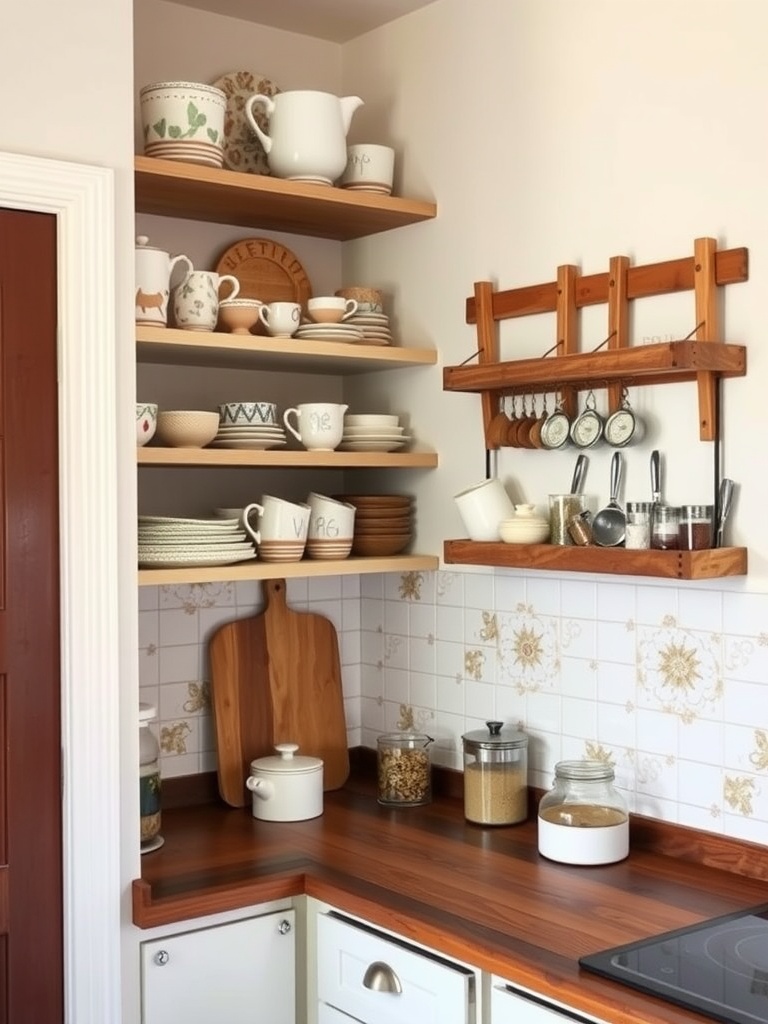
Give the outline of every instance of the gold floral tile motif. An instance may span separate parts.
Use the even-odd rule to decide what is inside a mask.
[[[567,650],[573,642],[579,639],[583,633],[583,628],[581,622],[567,619],[561,621],[560,634],[560,640],[562,649]]]
[[[399,710],[399,716],[397,722],[397,729],[404,731],[413,730],[415,726],[413,709],[410,705],[401,704]]]
[[[160,732],[159,744],[163,753],[180,755],[187,753],[186,740],[192,731],[190,725],[185,721],[181,721],[173,724],[172,726],[162,726]]]
[[[386,634],[384,638],[384,662],[391,660],[396,654],[405,641],[403,637],[390,634]]]
[[[422,572],[412,571],[401,575],[399,587],[400,597],[404,600],[418,601],[421,600],[421,590],[424,580]]]
[[[440,571],[436,574],[436,592],[437,596],[442,597],[449,593],[459,577],[459,574],[450,572]]]
[[[479,681],[482,677],[485,660],[485,656],[482,650],[469,650],[465,652],[464,661],[465,675],[470,678]]]
[[[613,752],[605,748],[599,743],[588,741],[585,744],[585,755],[586,759],[600,762],[605,765],[615,766],[615,762]]]
[[[210,685],[207,683],[190,682],[187,685],[189,695],[183,705],[183,709],[188,713],[193,713],[211,708]]]
[[[750,753],[749,758],[750,762],[759,770],[764,771],[768,769],[768,736],[764,730],[757,729],[755,732],[755,749]]]
[[[724,801],[729,807],[747,817],[751,816],[753,812],[752,798],[754,793],[755,779],[744,777],[737,778],[726,776],[724,784]]]
[[[412,732],[426,732],[435,719],[435,711],[428,709],[414,709],[411,705],[401,704],[399,708],[399,716],[396,725],[398,730]]]
[[[556,620],[538,615],[532,606],[520,603],[512,614],[504,615],[499,620],[499,645],[500,681],[510,684],[521,694],[538,691],[546,686],[553,687],[557,681],[560,669],[560,654]]]
[[[723,689],[721,662],[722,643],[720,635],[699,633],[680,627],[672,616],[666,616],[659,627],[640,630],[637,652],[638,662],[638,684],[645,693],[651,706],[678,716],[685,723],[691,723],[706,712],[711,710],[722,697]]]
[[[744,639],[732,639],[727,643],[724,661],[724,667],[727,672],[735,672],[737,669],[746,667],[750,662],[754,653],[754,646],[751,641]],[[763,646],[760,642],[758,638],[758,646]]]
[[[499,637],[499,631],[498,622],[496,614],[488,611],[482,611],[483,626],[480,630],[480,637],[484,642],[498,641]]]
[[[191,615],[196,613],[199,609],[215,607],[220,604],[231,604],[234,583],[229,582],[222,583],[196,583],[185,585],[161,585],[161,591],[167,595],[171,595],[178,601],[185,613]]]

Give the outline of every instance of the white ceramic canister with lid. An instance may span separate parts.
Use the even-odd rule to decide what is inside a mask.
[[[136,238],[135,259],[135,319],[137,324],[167,326],[171,276],[178,263],[186,263],[186,274],[193,272],[193,264],[187,255],[179,254],[172,257],[168,252],[149,245],[149,236],[141,235]]]
[[[558,862],[577,865],[597,865],[617,862],[627,857],[629,852],[629,816],[626,802],[614,785],[615,772],[612,765],[596,760],[571,760],[558,762],[555,767],[555,779],[552,789],[541,798],[538,810],[538,848],[541,855]]]
[[[250,767],[250,774],[245,784],[252,794],[252,810],[254,818],[271,821],[296,821],[310,819],[321,815],[323,811],[323,759],[311,756],[295,756],[299,748],[295,743],[275,744],[277,754],[252,760]]]

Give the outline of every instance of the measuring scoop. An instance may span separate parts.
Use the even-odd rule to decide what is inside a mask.
[[[618,546],[624,542],[626,526],[626,514],[617,501],[620,488],[622,469],[622,454],[617,450],[612,457],[610,475],[610,502],[596,514],[592,524],[592,539],[595,544],[601,546]]]

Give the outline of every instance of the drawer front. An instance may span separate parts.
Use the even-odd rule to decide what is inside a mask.
[[[318,916],[318,996],[320,1000],[368,1024],[475,1024],[475,977],[472,971],[448,960],[331,914],[323,914]]]
[[[552,1004],[524,990],[508,987],[502,979],[494,977],[491,998],[491,1024],[605,1024],[596,1018],[557,1004]]]
[[[318,1024],[362,1024],[354,1018],[324,1003],[318,1004],[318,1014],[317,1018]]]

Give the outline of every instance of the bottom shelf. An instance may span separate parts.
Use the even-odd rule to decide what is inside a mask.
[[[138,585],[143,586],[193,584],[234,581],[234,582],[278,578],[291,578],[420,571],[431,571],[439,568],[439,560],[435,555],[405,555],[361,558],[351,557],[341,560],[319,560],[303,559],[297,562],[271,563],[257,561],[212,567],[193,567],[154,569],[138,569]]]
[[[692,580],[747,574],[747,548],[729,547],[692,551],[629,550],[623,548],[566,546],[548,544],[530,545],[509,544],[502,542],[474,542],[466,539],[444,541],[444,561],[449,564],[462,564],[555,571],[582,572]]]

